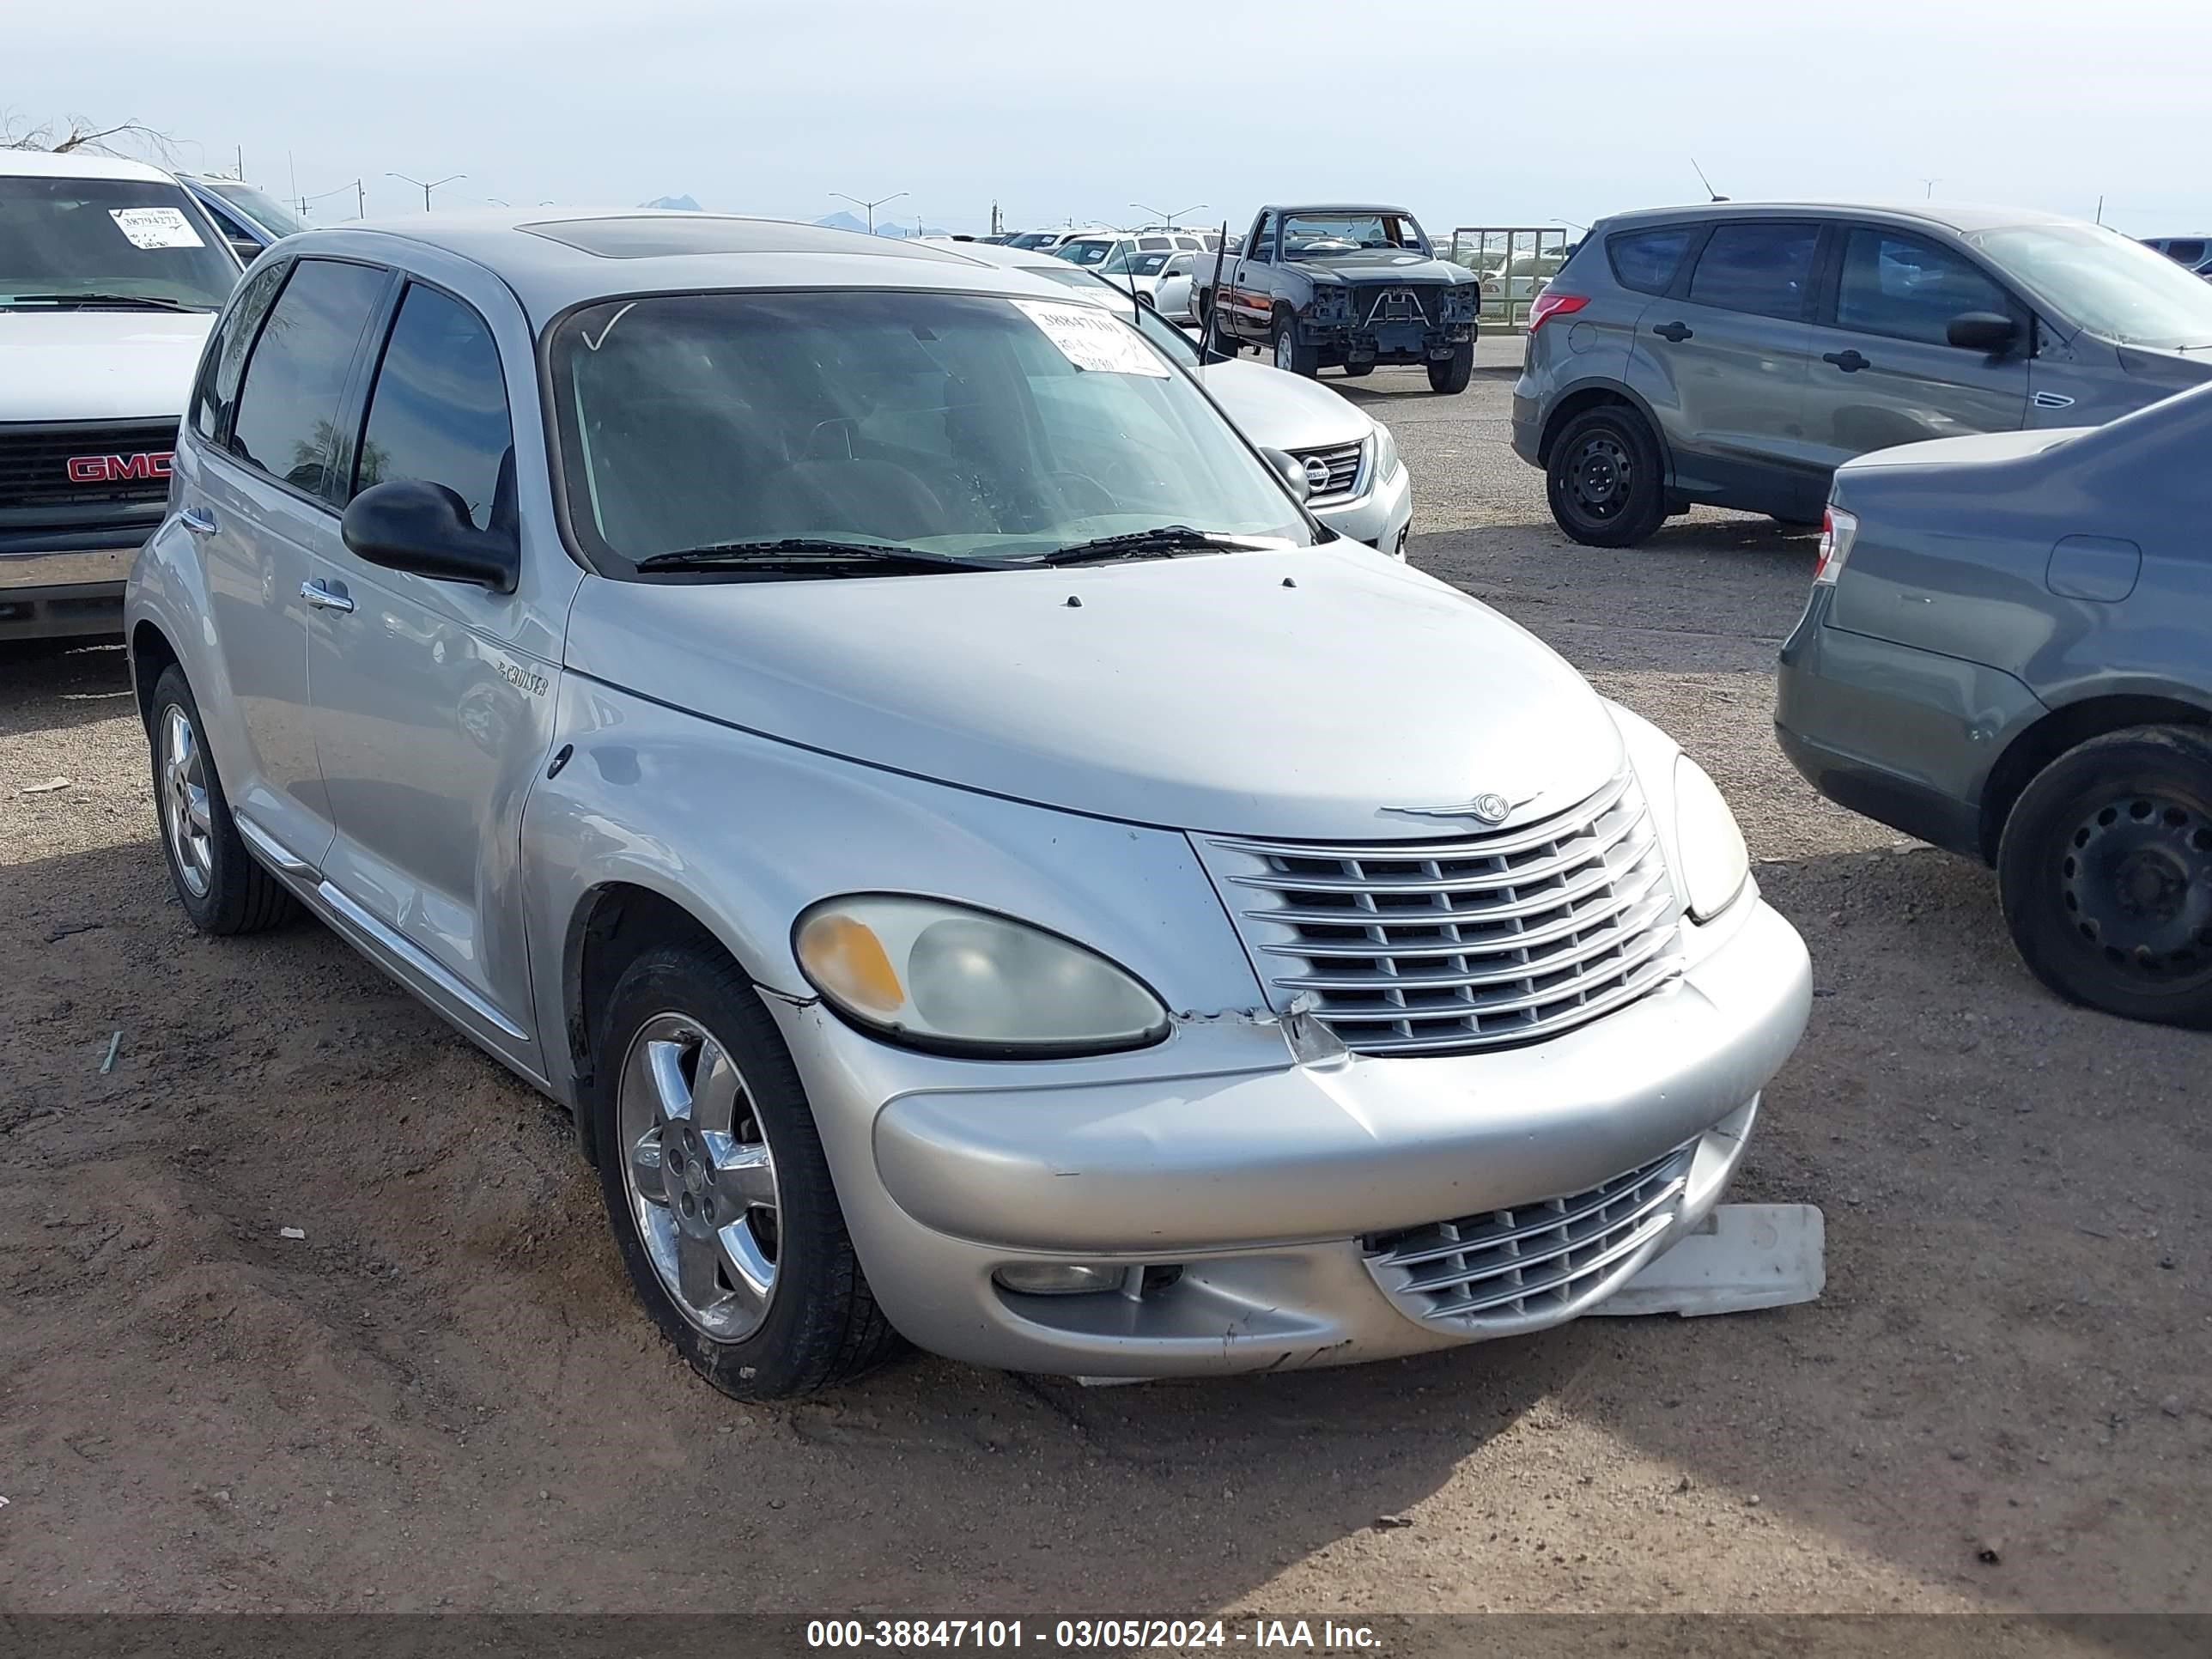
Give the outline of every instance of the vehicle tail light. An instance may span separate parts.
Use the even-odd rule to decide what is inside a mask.
[[[1530,307],[1527,331],[1532,337],[1545,321],[1554,316],[1570,315],[1583,309],[1589,303],[1588,296],[1550,292],[1548,289],[1536,295]]]
[[[1849,557],[1858,528],[1857,516],[1847,511],[1831,506],[1824,513],[1817,562],[1813,580],[1817,585],[1834,585]]]

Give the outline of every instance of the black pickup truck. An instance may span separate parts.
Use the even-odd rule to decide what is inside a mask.
[[[1432,389],[1448,393],[1465,390],[1471,374],[1480,297],[1478,276],[1438,257],[1412,214],[1401,208],[1367,205],[1269,206],[1260,210],[1239,253],[1223,259],[1218,278],[1213,260],[1202,258],[1194,278],[1194,306],[1201,320],[1211,320],[1218,344],[1232,351],[1243,343],[1266,345],[1278,367],[1310,378],[1322,367],[1340,366],[1349,376],[1365,375],[1378,363],[1425,364]]]

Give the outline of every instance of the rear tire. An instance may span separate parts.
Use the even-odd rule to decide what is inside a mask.
[[[1556,523],[1573,540],[1586,545],[1614,548],[1637,544],[1652,535],[1668,514],[1659,448],[1650,426],[1638,411],[1625,405],[1605,405],[1576,416],[1553,441],[1547,470],[1547,499]]]
[[[155,798],[164,854],[179,900],[196,929],[214,935],[246,934],[272,927],[292,915],[295,901],[276,877],[253,859],[235,826],[190,685],[180,668],[173,663],[158,677],[151,707],[149,732]]]
[[[1426,365],[1428,378],[1432,392],[1443,394],[1456,394],[1464,392],[1470,383],[1474,356],[1474,343],[1468,340],[1455,346],[1450,357],[1443,361],[1430,360]]]
[[[1997,872],[2005,919],[2024,961],[2044,983],[2065,999],[2126,1018],[2201,1029],[2212,1028],[2212,732],[2189,726],[2139,726],[2092,738],[2060,756],[2030,781],[2008,816],[2000,841]]]
[[[703,945],[675,945],[652,950],[633,961],[617,981],[599,1024],[591,1098],[604,1202],[632,1284],[661,1331],[695,1370],[719,1390],[743,1401],[808,1394],[854,1378],[897,1352],[903,1344],[878,1309],[853,1249],[813,1118],[793,1062],[750,980],[731,958]]]

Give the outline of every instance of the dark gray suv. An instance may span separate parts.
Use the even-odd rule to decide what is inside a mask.
[[[1647,538],[1665,518],[1701,503],[1764,513],[1789,523],[1817,523],[1836,467],[1856,455],[1914,441],[2028,428],[2100,424],[2212,378],[2212,286],[2118,233],[2048,214],[1930,204],[1907,208],[1727,204],[1626,214],[1600,222],[1531,308],[1526,365],[1513,397],[1513,445],[1522,458],[1546,469],[1551,511],[1566,534],[1587,544],[1622,547]]]

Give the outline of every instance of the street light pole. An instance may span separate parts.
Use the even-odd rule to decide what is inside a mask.
[[[866,201],[841,192],[830,192],[835,197],[863,208],[866,212],[868,234],[873,234],[873,214],[876,208],[906,196],[908,192],[902,191],[885,197]]]
[[[1192,204],[1171,213],[1164,213],[1159,210],[1142,203],[1132,202],[1130,205],[1152,216],[1168,229],[1171,231],[1176,228],[1176,222],[1178,218],[1197,211],[1209,205],[1205,203]]]
[[[455,174],[435,181],[425,182],[396,172],[387,172],[387,176],[400,179],[422,190],[425,213],[431,211],[431,192],[444,185],[465,179],[467,175]]]

